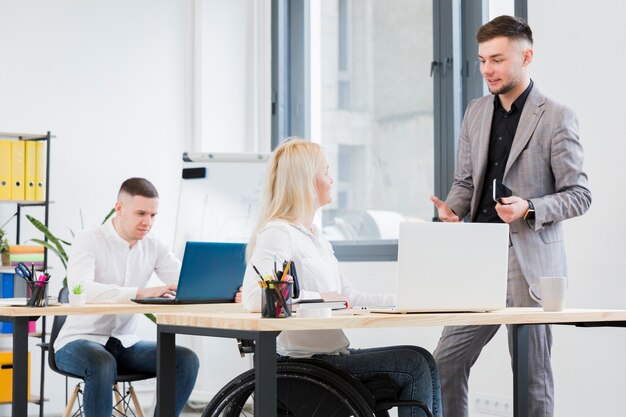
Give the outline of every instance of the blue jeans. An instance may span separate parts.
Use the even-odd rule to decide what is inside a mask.
[[[313,357],[336,364],[358,377],[366,377],[381,373],[387,373],[401,389],[399,399],[404,400],[419,400],[428,405],[435,417],[441,417],[441,397],[439,375],[434,358],[428,351],[420,347],[406,345],[408,346],[395,346],[365,349],[350,349],[350,355],[317,355]],[[420,417],[425,416],[424,412],[416,407],[398,407],[398,413],[399,417]]]
[[[104,346],[98,343],[81,339],[67,344],[54,354],[58,368],[84,378],[84,390],[83,399],[85,417],[110,417],[112,413],[112,386],[115,382],[117,373],[156,372],[157,358],[157,347],[155,342],[141,341],[128,348],[124,348],[119,340],[111,337]],[[176,385],[175,398],[176,416],[181,413],[194,387],[199,367],[199,361],[197,355],[192,351],[184,347],[176,346]]]

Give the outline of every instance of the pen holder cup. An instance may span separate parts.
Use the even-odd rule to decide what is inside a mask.
[[[34,283],[30,292],[30,298],[28,299],[27,306],[34,307],[43,307],[47,306],[48,302],[47,293],[48,285],[48,281],[42,281]]]
[[[292,313],[292,305],[293,281],[266,281],[268,288],[262,288],[262,317],[267,318],[282,318],[291,317]]]

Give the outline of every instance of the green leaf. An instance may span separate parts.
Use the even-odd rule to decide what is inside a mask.
[[[104,219],[101,224],[104,224],[115,212],[115,208],[112,208]]]
[[[77,283],[71,290],[73,294],[82,294],[83,292],[83,287],[81,283]]]
[[[48,242],[38,239],[30,239],[30,241],[37,243],[45,247],[57,255],[61,261],[65,269],[67,270],[67,264],[68,258],[66,253],[64,251],[63,254],[62,254],[58,252],[57,248],[53,246]]]
[[[145,316],[156,324],[156,318],[153,314],[149,313],[144,313]]]
[[[49,229],[42,223],[40,221],[29,215],[26,215],[27,219],[40,231],[44,234],[49,241],[53,243],[56,248],[55,254],[56,253],[65,261],[67,261],[68,257],[61,243],[61,242],[67,245],[70,245],[70,243],[59,239],[51,233]]]

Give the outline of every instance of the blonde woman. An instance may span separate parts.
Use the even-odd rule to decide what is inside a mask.
[[[247,247],[248,267],[245,274],[243,289],[243,306],[250,311],[260,311],[261,295],[253,265],[264,274],[273,270],[275,260],[293,260],[297,268],[301,299],[345,300],[352,305],[393,305],[393,295],[371,294],[356,290],[340,273],[332,247],[312,221],[317,209],[331,202],[331,188],[333,181],[329,175],[327,161],[319,145],[300,139],[291,139],[277,148],[270,160],[259,222]],[[400,388],[400,399],[420,400],[429,406],[435,416],[441,416],[439,378],[433,357],[424,349],[414,346],[400,346],[365,349],[351,349],[349,341],[342,330],[326,330],[322,331],[284,331],[277,337],[277,353],[286,357],[313,357],[331,362],[362,378],[382,373],[388,374]],[[399,416],[423,416],[424,412],[416,407],[400,407]]]

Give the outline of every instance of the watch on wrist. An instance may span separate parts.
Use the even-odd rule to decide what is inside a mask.
[[[524,214],[524,219],[527,221],[534,221],[535,219],[535,211],[534,206],[531,200],[527,200],[528,205],[528,209],[525,215]]]

